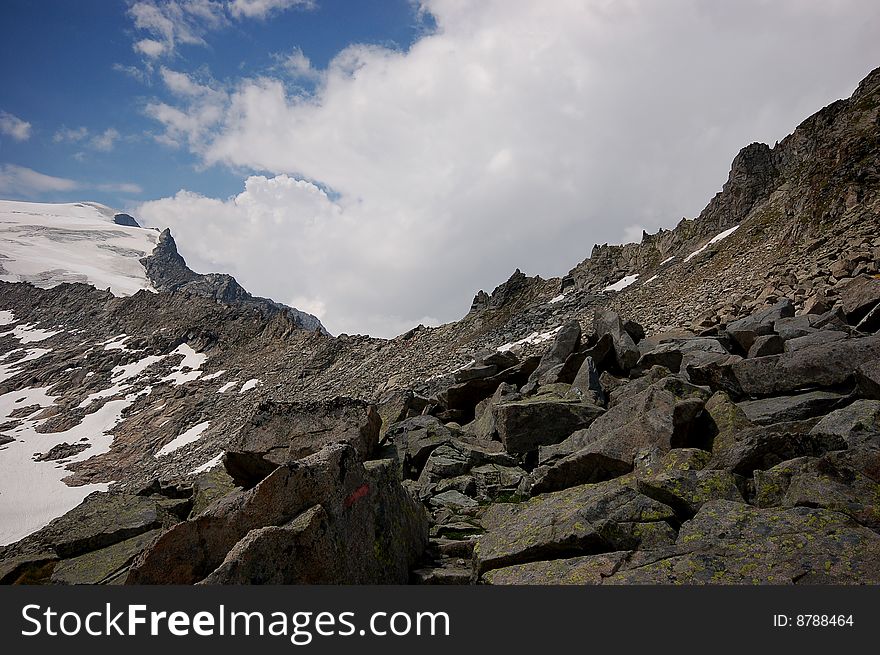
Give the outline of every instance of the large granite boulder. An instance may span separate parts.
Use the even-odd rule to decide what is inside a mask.
[[[586,429],[576,432],[559,444],[540,448],[539,460],[541,464],[533,473],[532,493],[551,491],[589,482],[597,482],[619,476],[632,470],[637,453],[649,449],[661,455],[673,448],[691,445],[691,429],[697,416],[701,413],[708,393],[676,377],[670,376],[653,384],[645,390],[615,405]]]
[[[777,320],[788,317],[794,317],[795,307],[789,299],[782,299],[773,306],[728,324],[725,332],[737,343],[744,353],[748,353],[758,336],[768,335],[774,333],[774,325]]]
[[[611,337],[615,357],[616,367],[623,372],[627,372],[637,365],[640,355],[640,351],[633,338],[626,329],[624,323],[618,314],[609,310],[597,309],[593,321],[593,328],[597,336],[601,339],[607,337]]]
[[[610,584],[619,585],[652,584],[698,585],[709,584],[877,584],[880,579],[880,535],[835,512],[807,507],[758,509],[737,501],[715,500],[704,504],[696,516],[681,526],[675,545],[671,547],[630,551],[614,551],[568,558],[517,564],[484,573],[482,581],[492,584]]]
[[[292,584],[301,582],[344,583],[405,583],[410,569],[421,556],[427,541],[427,521],[424,508],[401,486],[397,467],[391,459],[362,463],[354,447],[343,443],[329,445],[309,457],[283,464],[253,488],[228,495],[199,516],[169,529],[137,560],[126,580],[130,584],[190,584],[202,581],[217,583],[266,582]],[[265,561],[275,562],[286,554],[295,555],[297,562],[278,566],[275,572],[268,570]]]
[[[490,506],[480,519],[486,530],[474,548],[474,568],[477,576],[491,569],[532,561],[634,548],[639,545],[652,546],[668,545],[674,542],[677,519],[672,509],[626,486],[612,481],[600,484],[580,486],[534,498],[524,503],[504,503]]]
[[[497,434],[506,451],[513,454],[522,454],[535,450],[540,446],[558,443],[576,431],[587,427],[604,413],[604,409],[593,404],[572,400],[564,400],[540,395],[519,401],[495,405],[491,409]]]
[[[370,458],[378,443],[382,419],[374,406],[358,400],[340,397],[328,401],[301,403],[285,403],[269,400],[259,403],[245,424],[231,440],[224,457],[226,469],[236,482],[246,487],[252,486],[279,465],[297,460],[317,452],[327,444],[339,442],[348,442],[362,459]]]

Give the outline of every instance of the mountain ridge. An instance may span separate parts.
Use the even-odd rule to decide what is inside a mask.
[[[0,407],[8,440],[0,457],[18,457],[4,477],[51,473],[59,524],[24,526],[4,539],[32,535],[0,551],[11,580],[47,565],[56,582],[69,576],[71,552],[59,545],[58,526],[73,508],[68,489],[79,489],[89,503],[156,504],[163,520],[142,526],[149,539],[129,545],[125,562],[103,579],[158,582],[303,581],[304,571],[266,574],[257,562],[274,560],[276,543],[303,543],[316,529],[336,537],[354,528],[337,506],[358,502],[381,477],[388,513],[401,512],[399,542],[423,553],[430,530],[430,549],[414,576],[419,582],[511,582],[617,578],[624,582],[749,582],[724,523],[737,524],[787,582],[880,580],[870,555],[880,549],[869,497],[875,477],[880,344],[880,72],[877,68],[852,95],[810,116],[778,145],[750,144],[734,158],[728,180],[697,217],[628,245],[598,246],[564,278],[545,279],[516,271],[490,294],[480,290],[464,318],[438,327],[418,326],[393,339],[303,330],[295,315],[247,294],[228,275],[200,276],[187,268],[167,230],[143,265],[157,290],[120,297],[79,282],[42,288],[0,281]],[[798,561],[761,540],[784,525],[819,549]],[[175,544],[204,543],[208,553],[198,572],[156,564],[182,555]],[[842,553],[809,526],[830,520],[865,550]],[[275,514],[263,513],[289,484],[324,512],[295,505]],[[701,579],[689,566],[710,556],[720,564],[719,579]],[[546,520],[565,529],[529,545],[527,529]],[[323,497],[301,490],[298,476],[315,474]],[[338,582],[335,555],[313,569]],[[398,571],[415,566],[411,551],[394,555]],[[653,567],[651,557],[682,564],[673,574]],[[817,563],[829,557],[844,558],[824,574]],[[357,543],[359,553],[375,552],[369,539]],[[579,518],[568,512],[574,501],[588,513]],[[94,432],[79,442],[79,426],[89,424]],[[38,547],[55,553],[40,561]],[[422,503],[413,507],[399,489]]]

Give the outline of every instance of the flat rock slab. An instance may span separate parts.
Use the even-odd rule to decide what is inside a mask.
[[[168,527],[178,523],[179,519],[161,505],[164,498],[109,492],[96,492],[86,497],[80,505],[19,542],[3,549],[10,556],[19,553],[42,552],[54,552],[62,559],[72,558],[82,554],[101,549],[153,530]]]
[[[682,526],[675,545],[651,550],[613,552],[509,566],[485,573],[482,579],[493,584],[612,584],[618,585],[655,584],[693,585],[714,584],[877,584],[880,580],[880,535],[835,512],[804,507],[760,509],[736,502],[718,500],[705,504],[693,519]]]
[[[846,394],[842,394],[824,391],[812,391],[806,393],[741,402],[737,405],[742,409],[749,421],[759,425],[803,420],[829,412],[846,403],[850,397]]]
[[[589,556],[534,562],[501,568],[486,572],[481,579],[482,583],[496,585],[600,585],[605,578],[610,577],[632,552],[620,551]]]
[[[720,500],[706,503],[694,518],[682,526],[675,547],[667,550],[637,552],[611,576],[602,581],[606,584],[880,584],[880,535],[835,512],[801,507],[786,509],[759,509],[740,503]]]
[[[676,536],[670,524],[678,521],[672,509],[628,487],[612,481],[607,483],[581,486],[537,497],[523,503],[509,503],[490,506],[482,516],[482,523],[486,530],[474,547],[474,566],[478,574],[497,568],[532,561],[634,548],[641,544],[669,544]]]
[[[522,454],[535,450],[542,446],[558,443],[576,431],[587,427],[604,413],[604,409],[593,404],[572,400],[543,399],[539,397],[511,403],[500,404],[491,408],[494,417],[497,433],[507,453]]]
[[[730,365],[729,369],[740,391],[750,396],[765,396],[790,393],[801,389],[813,387],[831,387],[844,384],[853,378],[857,369],[866,361],[880,358],[880,335],[847,339],[841,341],[805,347],[796,351],[774,356],[743,360]]]

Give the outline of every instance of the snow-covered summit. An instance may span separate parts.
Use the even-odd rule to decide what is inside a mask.
[[[116,221],[117,211],[100,204],[89,202],[53,204],[0,200],[0,280],[11,282],[29,282],[39,287],[48,288],[66,282],[83,282],[101,289],[109,289],[116,296],[131,295],[142,289],[154,290],[140,259],[152,253],[160,234],[155,230],[136,227]]]

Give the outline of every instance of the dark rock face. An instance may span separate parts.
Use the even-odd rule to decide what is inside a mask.
[[[125,213],[118,213],[114,215],[113,222],[118,225],[140,228],[141,227],[138,223],[135,218]]]

